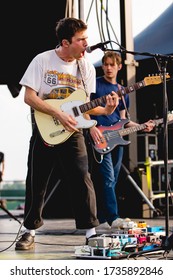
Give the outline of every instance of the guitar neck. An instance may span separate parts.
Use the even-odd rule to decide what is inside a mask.
[[[151,85],[159,84],[163,81],[162,80],[160,76],[153,76],[149,77],[143,78],[145,79],[141,81],[133,84],[133,85],[119,89],[117,92],[118,96],[121,97],[125,94],[127,94],[139,89],[140,89],[146,86]],[[100,97],[84,104],[80,105],[79,107],[81,111],[81,113],[84,113],[95,108],[96,107],[106,103],[106,97],[107,95]],[[170,78],[170,76],[168,75],[166,75],[166,78]]]
[[[97,106],[101,106],[101,105],[106,103],[106,97],[107,95],[100,97],[79,106],[82,113],[84,113],[88,111],[97,107]],[[130,93],[141,88],[145,87],[146,85],[144,80],[141,81],[136,83],[128,87],[123,88],[118,90],[116,93],[117,93],[119,97],[122,97],[122,95]]]
[[[134,132],[140,131],[146,128],[147,127],[145,123],[144,124],[140,124],[135,126],[123,129],[119,131],[120,136],[125,136],[130,134]],[[153,120],[156,126],[162,123],[163,123],[163,118],[157,120]]]
[[[134,91],[142,88],[146,86],[145,81],[143,80],[141,81],[136,83],[130,86],[122,88],[123,89],[118,90],[118,91],[117,93],[120,98],[122,95],[130,93]]]

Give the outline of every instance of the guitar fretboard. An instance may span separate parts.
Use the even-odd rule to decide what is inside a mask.
[[[106,97],[107,95],[100,97],[93,100],[84,104],[80,105],[79,107],[81,111],[81,113],[84,113],[90,110],[95,108],[96,107],[106,103]],[[145,83],[143,79],[142,81],[136,83],[128,87],[123,88],[117,91],[118,96],[121,97],[122,95],[130,93],[141,88],[145,87]]]
[[[143,79],[142,81],[136,83],[128,87],[123,88],[119,90],[118,91],[117,93],[119,96],[120,97],[125,94],[127,94],[139,89],[145,87],[145,83]]]
[[[146,128],[146,124],[141,124],[139,125],[138,125],[131,127],[123,129],[119,131],[120,136],[125,136],[130,134],[134,132],[136,132],[142,130]],[[154,120],[154,122],[156,126],[162,123],[163,123],[163,118],[160,118],[162,119]]]

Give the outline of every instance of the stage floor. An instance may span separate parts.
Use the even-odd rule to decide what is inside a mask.
[[[19,230],[23,221],[23,210],[17,210],[10,212],[18,219],[16,220],[8,216],[4,211],[5,210],[0,209],[0,260],[72,260],[77,259],[75,255],[75,246],[80,246],[85,244],[85,231],[75,229],[75,224],[73,219],[45,219],[42,227],[38,229],[35,239],[35,249],[27,251],[15,251],[15,245],[16,239],[18,235]],[[161,226],[165,227],[165,217],[158,217],[153,219],[145,219],[146,224],[149,226]],[[167,256],[160,252],[156,254],[150,254],[147,259],[162,259],[166,260],[168,259],[173,260],[173,250],[171,250]],[[113,233],[111,230],[107,231],[101,228],[97,229],[97,234],[102,234]],[[169,222],[170,235],[172,234],[173,224],[173,217],[170,217]],[[131,219],[132,220],[137,222],[144,219]],[[141,256],[136,259],[145,259],[147,258],[143,256]]]

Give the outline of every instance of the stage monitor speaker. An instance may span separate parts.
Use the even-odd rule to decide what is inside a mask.
[[[158,141],[157,136],[158,135],[154,134],[147,133],[137,134],[138,141],[137,139],[138,153],[138,164],[142,164],[147,160],[145,159],[149,157],[153,160],[158,160],[158,157],[157,153],[158,149]]]

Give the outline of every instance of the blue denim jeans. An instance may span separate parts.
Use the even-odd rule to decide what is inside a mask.
[[[98,197],[97,206],[98,218],[100,223],[108,222],[111,225],[113,221],[117,219],[119,216],[118,211],[118,207],[116,195],[116,187],[119,174],[122,162],[123,154],[123,146],[118,146],[112,151],[104,155],[102,161],[99,165],[98,171],[100,172],[100,175],[102,179],[102,183],[100,180],[100,184],[101,185],[97,186],[97,199]]]

